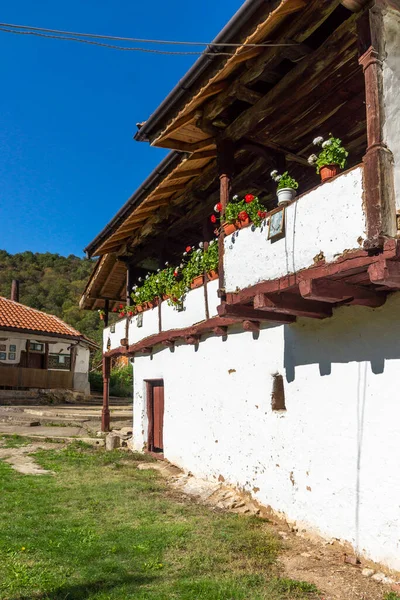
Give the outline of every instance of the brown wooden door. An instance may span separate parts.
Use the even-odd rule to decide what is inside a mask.
[[[163,451],[163,433],[164,411],[164,385],[162,380],[158,380],[156,381],[151,381],[147,383],[148,401],[148,418],[149,422],[148,443],[148,448],[150,451],[161,452]]]

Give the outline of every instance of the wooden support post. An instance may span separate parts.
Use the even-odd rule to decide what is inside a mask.
[[[378,5],[363,14],[358,23],[359,64],[363,67],[365,86],[367,129],[367,151],[363,158],[364,168],[364,186],[367,229],[367,238],[363,244],[366,249],[382,248],[386,237],[392,237],[396,235],[396,218],[393,167],[393,157],[383,140],[384,109],[383,104],[383,61],[381,10]]]
[[[49,343],[47,342],[45,342],[45,347],[44,364],[44,369],[48,370],[49,362]]]
[[[223,206],[220,214],[221,222],[222,223],[224,219],[226,205],[229,201],[231,183],[234,169],[234,144],[229,140],[227,140],[222,143],[217,145],[217,156],[218,170],[220,182],[220,204]],[[225,236],[223,231],[221,229],[218,241],[219,257],[219,297],[221,298],[221,302],[225,301],[225,288],[224,265],[224,244]]]
[[[296,321],[296,316],[263,310],[256,310],[248,305],[230,304],[225,303],[218,306],[218,313],[220,317],[227,317],[231,319],[236,319],[239,321],[249,320],[250,321],[268,321],[278,323],[292,323]]]
[[[126,296],[126,304],[130,307],[133,303],[133,299],[132,301],[131,294],[133,285],[134,277],[133,269],[133,265],[129,264],[127,264],[127,275]]]
[[[244,331],[250,331],[248,332],[258,333],[260,330],[260,324],[258,321],[246,320],[244,320],[242,326]]]
[[[205,311],[205,317],[207,321],[210,315],[209,314],[209,310],[208,293],[207,289],[208,277],[207,272],[208,271],[204,270],[204,284],[203,289],[204,293]],[[207,251],[209,244],[208,240],[209,218],[203,223],[203,237],[204,251]]]
[[[109,387],[110,379],[111,363],[111,359],[103,355],[103,404],[102,408],[101,431],[106,432],[110,431],[110,421],[109,398]]]
[[[255,296],[253,304],[255,309],[260,310],[267,310],[280,313],[298,316],[321,319],[332,316],[332,309],[330,305],[319,301],[305,300],[300,296],[288,293],[278,294],[266,294],[260,293]]]
[[[368,267],[368,272],[371,282],[377,285],[382,285],[391,288],[400,289],[400,264],[397,262],[386,260],[382,260],[372,264]]]
[[[104,317],[103,319],[104,327],[107,327],[109,322],[109,315],[110,307],[110,303],[108,299],[106,299],[104,305]]]

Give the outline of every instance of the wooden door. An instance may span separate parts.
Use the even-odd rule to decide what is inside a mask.
[[[164,382],[161,380],[147,382],[148,412],[149,429],[148,434],[148,450],[156,452],[163,452],[163,434],[164,412]]]

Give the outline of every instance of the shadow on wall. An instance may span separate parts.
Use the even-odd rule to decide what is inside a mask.
[[[307,365],[318,364],[321,376],[330,375],[333,363],[370,362],[372,372],[377,375],[384,372],[386,359],[400,359],[400,320],[398,316],[400,312],[400,292],[390,295],[384,306],[376,309],[355,306],[341,307],[335,310],[333,317],[319,321],[307,319],[300,319],[295,325],[285,326],[284,335],[284,365],[286,373],[286,378],[289,383],[295,380],[295,373],[296,367]]]

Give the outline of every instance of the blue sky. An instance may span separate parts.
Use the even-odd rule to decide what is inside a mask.
[[[0,203],[0,248],[12,253],[24,251],[82,255],[82,251],[135,190],[167,152],[132,140],[137,123],[146,119],[193,63],[194,57],[174,57],[122,52],[68,42],[0,33]],[[145,3],[134,0],[67,0],[55,2],[51,0],[15,0],[1,5],[0,22],[113,35],[146,38],[210,41],[242,4],[242,0],[214,1],[149,0]]]

